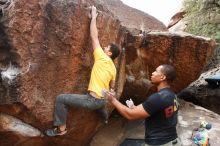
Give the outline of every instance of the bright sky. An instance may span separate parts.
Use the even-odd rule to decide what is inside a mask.
[[[128,5],[131,7],[138,9],[147,13],[152,16],[153,16],[162,22],[167,26],[171,17],[179,10],[182,2],[182,0],[121,0],[124,4]]]

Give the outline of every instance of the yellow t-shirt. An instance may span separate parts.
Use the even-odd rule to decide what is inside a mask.
[[[114,64],[111,58],[110,58],[106,55],[101,47],[99,47],[94,50],[94,57],[95,61],[92,70],[89,85],[88,90],[91,91],[95,92],[98,96],[103,97],[101,90],[104,89],[109,90],[109,84],[111,80],[115,80],[116,74],[116,69]]]

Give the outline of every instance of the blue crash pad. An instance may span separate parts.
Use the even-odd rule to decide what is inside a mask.
[[[216,73],[216,74],[211,76],[207,78],[205,78],[205,82],[206,80],[208,83],[212,83],[215,82],[213,83],[220,82],[220,73]]]
[[[219,88],[220,86],[220,73],[217,73],[207,78],[205,78],[205,81],[209,83],[208,84],[211,86],[209,87],[215,88]]]

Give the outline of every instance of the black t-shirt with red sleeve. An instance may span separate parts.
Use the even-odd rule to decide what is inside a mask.
[[[144,102],[142,104],[144,108],[150,115],[150,117],[146,118],[145,121],[145,143],[149,144],[150,145],[161,145],[171,141],[177,138],[176,126],[177,122],[177,117],[178,107],[177,98],[174,92],[169,88],[164,88],[157,92],[157,93],[153,94]]]

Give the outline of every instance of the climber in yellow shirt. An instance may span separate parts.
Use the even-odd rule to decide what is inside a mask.
[[[90,36],[92,41],[93,52],[94,58],[94,64],[92,70],[88,89],[89,93],[85,95],[77,94],[61,94],[56,97],[54,116],[53,125],[54,123],[55,128],[49,129],[44,132],[48,136],[54,136],[63,135],[67,132],[66,128],[67,108],[69,106],[79,107],[83,107],[92,110],[97,110],[101,115],[106,124],[108,119],[108,114],[105,108],[106,103],[107,105],[107,100],[103,98],[102,90],[107,90],[114,89],[115,83],[116,73],[116,69],[113,60],[119,56],[120,52],[118,47],[112,43],[103,49],[101,48],[98,37],[98,32],[96,24],[96,18],[97,16],[96,7],[92,6],[91,11]]]

